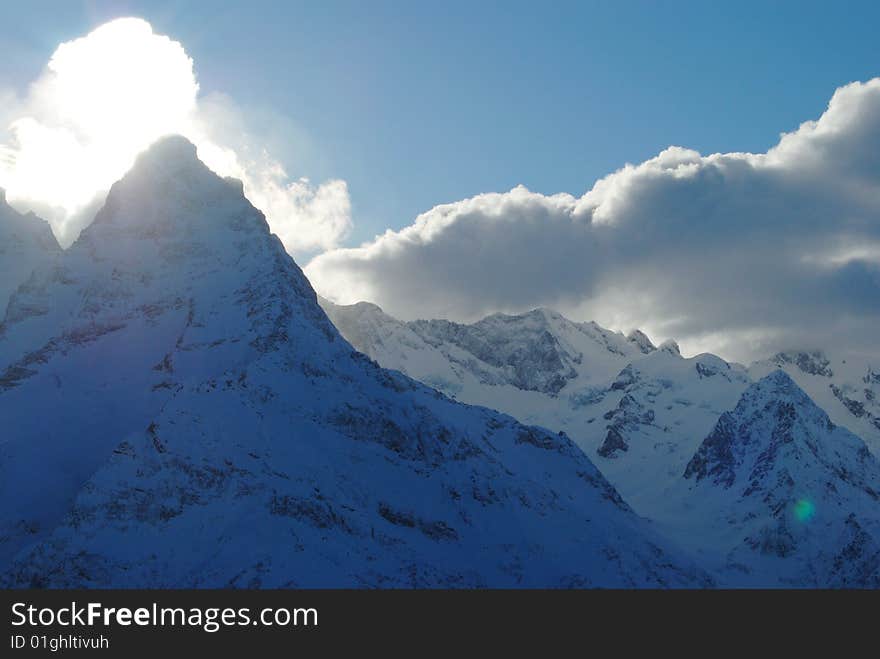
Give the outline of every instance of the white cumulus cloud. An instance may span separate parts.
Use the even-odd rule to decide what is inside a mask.
[[[6,188],[9,201],[22,210],[33,210],[48,220],[62,244],[69,244],[91,220],[110,185],[130,167],[136,155],[161,136],[174,133],[184,134],[197,145],[200,157],[220,175],[239,177],[250,200],[265,212],[270,225],[292,253],[305,253],[337,246],[351,228],[350,206],[346,184],[335,179],[314,187],[307,179],[289,180],[283,166],[258,144],[245,144],[247,117],[229,98],[201,98],[192,60],[179,42],[155,33],[149,23],[139,18],[123,18],[106,23],[85,36],[59,45],[42,74],[20,98],[7,92],[0,96],[0,118],[7,135],[0,134],[0,187]]]
[[[880,78],[838,88],[822,116],[785,135],[766,153],[703,154],[673,146],[640,165],[629,165],[596,182],[583,196],[536,194],[519,186],[507,193],[483,195],[434,208],[400,231],[390,231],[361,247],[329,251],[314,258],[305,270],[320,293],[342,304],[369,299],[400,318],[441,317],[470,320],[495,311],[515,312],[546,305],[579,319],[590,319],[620,329],[642,327],[657,339],[676,337],[686,351],[711,350],[742,360],[780,348],[844,344],[850,349],[880,354]]]

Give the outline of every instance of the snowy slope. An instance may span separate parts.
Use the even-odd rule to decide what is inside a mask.
[[[41,269],[13,298],[0,328],[0,562],[5,586],[74,586],[659,586],[706,585],[707,577],[635,515],[582,452],[565,436],[527,427],[491,410],[464,406],[400,374],[383,370],[350,348],[319,308],[312,288],[235,181],[217,178],[196,159],[194,147],[181,138],[166,138],[140,157],[133,170],[114,186],[96,220],[58,261]],[[551,390],[573,362],[576,346],[563,346],[532,384]],[[490,376],[516,378],[518,370],[496,365]]]
[[[859,438],[836,424],[784,372],[778,369],[749,387],[732,411],[724,413],[686,467],[681,487],[668,498],[668,526],[678,526],[676,536],[705,553],[709,566],[718,568],[722,582],[731,585],[789,585],[813,587],[880,587],[880,464]]]
[[[602,470],[640,514],[653,518],[662,507],[669,489],[678,483],[689,459],[723,412],[733,406],[750,383],[744,368],[708,354],[685,358],[667,351],[659,351],[625,368],[610,385],[602,405],[606,411],[589,426],[595,429],[588,437],[590,456],[594,447]]]
[[[47,263],[61,251],[48,223],[30,213],[24,215],[19,213],[7,204],[4,190],[0,189],[0,315],[5,311],[11,295],[20,284],[26,281],[34,269]]]
[[[318,300],[342,334],[353,346],[385,367],[400,371],[459,400],[500,410],[515,415],[520,421],[566,431],[582,446],[588,420],[596,416],[595,404],[601,402],[610,384],[627,364],[656,350],[644,334],[634,334],[630,339],[591,323],[575,323],[552,311],[541,309],[515,316],[496,314],[472,325],[463,325],[441,320],[406,322],[396,320],[368,302],[341,307],[322,299]]]
[[[722,412],[732,407],[750,381],[744,369],[709,354],[684,359],[672,341],[657,349],[641,331],[624,336],[591,323],[575,323],[554,312],[541,309],[517,316],[494,315],[470,326],[440,321],[400,322],[368,302],[344,307],[319,300],[342,334],[356,347],[385,367],[396,369],[467,402],[487,406],[511,414],[520,421],[567,433],[593,460],[638,513],[649,515],[664,491],[679,479],[687,462]]]

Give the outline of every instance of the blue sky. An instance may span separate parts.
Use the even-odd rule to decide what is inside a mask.
[[[398,229],[432,206],[488,191],[505,191],[520,183],[535,191],[583,193],[598,178],[628,162],[641,162],[673,143],[702,151],[763,151],[776,142],[781,131],[795,129],[802,120],[819,117],[837,86],[874,76],[880,67],[879,5],[875,3],[751,2],[254,2],[32,2],[4,6],[0,40],[0,80],[21,90],[38,76],[57,43],[77,37],[114,16],[135,15],[148,19],[157,31],[179,40],[193,58],[203,93],[224,92],[249,113],[292,173],[320,180],[333,176],[347,180],[353,205],[354,230],[347,243],[356,244],[389,227]]]

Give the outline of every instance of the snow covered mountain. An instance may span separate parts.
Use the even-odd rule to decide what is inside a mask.
[[[0,312],[5,311],[10,297],[17,287],[26,280],[34,269],[47,263],[60,252],[60,248],[51,230],[49,224],[31,213],[20,214],[7,204],[4,190],[0,189]]]
[[[633,350],[635,341],[589,324],[574,323],[543,309],[519,316],[493,316],[470,327],[440,321],[399,322],[369,304],[340,307],[320,301],[345,336],[379,363],[457,393],[460,399],[487,405],[548,429],[565,431],[584,450],[636,511],[654,521],[664,533],[702,558],[723,585],[767,586],[774,585],[876,587],[880,581],[878,471],[875,455],[846,427],[856,429],[867,439],[874,436],[880,379],[866,359],[830,360],[821,353],[783,353],[747,368],[708,354],[683,359],[674,343],[655,349],[644,335]],[[485,377],[491,366],[482,357],[481,345],[502,345],[491,354],[513,356],[494,364],[506,377]],[[524,385],[515,368],[525,362],[550,388]],[[794,381],[835,412],[831,419]],[[480,336],[476,349],[462,337]]]
[[[776,369],[782,369],[831,417],[832,421],[851,430],[864,440],[875,455],[880,455],[880,358],[874,355],[850,354],[814,350],[784,352],[750,366],[751,377],[757,379]]]
[[[153,146],[112,189],[102,210],[71,248],[37,270],[12,297],[0,327],[0,577],[5,586],[201,587],[412,586],[700,586],[710,584],[708,576],[635,514],[580,449],[564,435],[525,426],[502,414],[458,403],[398,373],[386,371],[352,349],[326,317],[305,277],[242,193],[241,183],[216,177],[197,159],[194,146],[182,138],[167,138]],[[623,353],[591,354],[578,347],[590,330],[577,329],[567,344],[541,338],[526,354],[510,354],[494,362],[480,333],[454,334],[464,350],[486,350],[487,362],[469,375],[530,387],[526,392],[552,398],[586,361],[612,374],[615,360],[648,347],[594,330],[595,337]]]
[[[778,369],[747,388],[734,410],[723,414],[686,467],[682,489],[671,508],[681,504],[678,520],[666,520],[681,527],[676,535],[718,561],[724,580],[736,585],[768,585],[773,578],[778,585],[830,587],[880,587],[880,463],[857,436],[837,425],[784,372]]]
[[[575,323],[552,311],[541,308],[515,317],[497,313],[471,325],[460,324],[442,320],[402,322],[387,315],[378,307],[367,302],[343,307],[320,298],[321,304],[333,322],[354,347],[379,362],[402,371],[450,395],[470,400],[484,392],[487,385],[506,392],[521,391],[556,396],[573,381],[580,383],[606,380],[614,375],[632,358],[656,350],[649,340],[641,331],[628,338],[602,328],[594,323]]]
[[[523,422],[565,432],[591,457],[628,502],[646,516],[664,490],[679,479],[687,462],[722,412],[732,407],[750,382],[745,369],[709,354],[685,359],[672,341],[657,349],[643,333],[636,331],[627,336],[604,329],[594,323],[575,323],[554,312],[542,308],[519,316],[494,315],[470,326],[441,321],[399,322],[368,302],[342,307],[322,299],[321,304],[340,331],[357,348],[387,368],[393,368],[465,401],[501,410]]]

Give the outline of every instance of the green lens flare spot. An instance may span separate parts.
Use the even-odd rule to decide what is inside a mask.
[[[794,506],[794,514],[796,519],[800,522],[808,522],[815,516],[815,505],[810,501],[806,499],[799,499]]]

